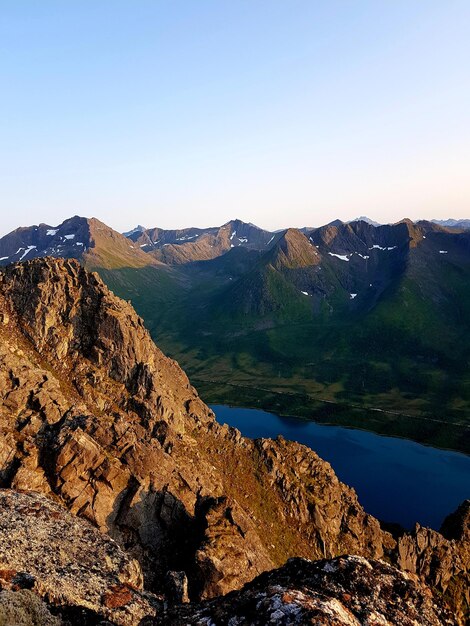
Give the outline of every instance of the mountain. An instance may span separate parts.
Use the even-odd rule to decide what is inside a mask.
[[[380,226],[381,224],[371,219],[366,216],[361,216],[357,218],[354,218],[356,219],[350,221],[349,223],[361,221],[365,222],[373,226]]]
[[[343,566],[365,584],[364,571],[375,568],[377,589],[391,589],[397,579],[395,600],[402,608],[388,607],[389,615],[404,615],[407,598],[410,607],[432,592],[446,598],[462,625],[468,587],[470,502],[465,503],[444,524],[441,533],[417,526],[412,532],[398,531],[393,536],[363,510],[354,491],[339,481],[330,466],[305,446],[282,439],[249,441],[233,428],[218,425],[211,410],[201,400],[178,365],[159,350],[130,304],[114,296],[95,273],[89,273],[76,261],[50,258],[13,263],[0,271],[0,488],[0,575],[13,590],[28,587],[45,599],[51,611],[82,608],[98,623],[97,615],[118,624],[137,626],[150,607],[155,619],[168,619],[160,614],[170,586],[182,581],[183,597],[187,579],[189,599],[196,601],[234,590],[264,571],[283,564],[290,556],[328,560],[340,554],[359,554],[371,562],[337,561],[318,565],[327,573]],[[309,581],[307,595],[315,595],[314,568],[304,563],[297,576],[290,565],[271,577],[294,592],[303,573]],[[404,576],[373,561],[383,558],[418,577],[434,590],[419,592],[412,582],[402,596]],[[354,584],[350,589],[357,597],[357,606],[375,606]],[[243,593],[259,595],[264,578],[238,596],[237,607],[243,602]],[[341,599],[348,607],[354,596],[345,591]],[[91,566],[92,549],[103,556]],[[331,577],[332,595],[341,578]],[[215,611],[214,604],[193,609]],[[79,518],[76,522],[63,508]],[[23,593],[22,601],[32,600]]]
[[[111,269],[126,267],[142,267],[156,263],[152,259],[139,249],[134,246],[128,239],[94,218],[89,219],[76,216],[66,220],[57,227],[42,224],[25,228],[19,228],[0,239],[0,264],[5,265],[12,262],[47,256],[58,258],[74,258],[80,260],[86,267],[100,267]]]
[[[470,219],[462,219],[458,220],[454,219],[448,219],[446,220],[431,220],[432,222],[445,227],[450,228],[455,228],[465,230],[470,230]]]
[[[169,572],[165,594],[160,596],[144,590],[142,571],[138,562],[131,558],[107,536],[80,519],[74,517],[58,504],[37,493],[0,490],[0,560],[10,568],[0,570],[0,619],[2,624],[50,626],[87,626],[106,623],[112,626],[178,626],[214,623],[228,625],[239,622],[249,626],[268,624],[306,624],[321,619],[322,626],[351,626],[351,620],[371,615],[383,625],[438,626],[462,623],[429,587],[385,563],[351,555],[315,562],[297,558],[278,569],[261,575],[240,590],[202,603],[188,602],[186,581],[183,572]]]
[[[265,408],[280,411],[293,410],[292,397],[281,394],[297,391],[296,411],[301,415],[318,417],[339,423],[367,424],[368,428],[469,451],[466,432],[470,407],[468,370],[465,365],[470,357],[469,329],[470,309],[470,241],[468,233],[457,233],[428,222],[413,223],[406,219],[398,224],[374,227],[364,222],[321,227],[304,234],[293,229],[277,235],[266,252],[244,258],[245,272],[230,271],[230,257],[223,257],[225,269],[211,261],[187,267],[188,282],[168,308],[160,308],[153,331],[173,357],[179,359],[211,401],[236,403],[240,396],[255,406],[273,391]],[[390,410],[393,414],[361,413],[348,422],[355,410],[351,405]],[[315,405],[316,398],[337,402],[336,409],[325,412],[324,404]],[[433,418],[426,421],[396,417],[396,413]],[[260,386],[264,394],[249,391]],[[228,378],[233,386],[223,385]]]
[[[138,224],[135,228],[129,231],[122,233],[125,236],[129,238],[136,235],[136,234],[145,232],[147,230],[145,226],[139,225]]]
[[[245,223],[237,219],[229,222],[220,227],[204,229],[190,228],[179,230],[166,230],[155,228],[141,231],[137,229],[128,234],[129,238],[147,252],[151,253],[157,259],[168,264],[182,264],[215,258],[235,247],[241,246],[250,249],[264,249],[273,240],[273,233],[263,230],[252,224]]]

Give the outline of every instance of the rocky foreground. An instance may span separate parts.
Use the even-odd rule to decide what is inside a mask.
[[[398,624],[402,626],[457,624],[451,612],[414,576],[402,572],[382,562],[351,556],[313,562],[298,558],[289,560],[282,568],[263,574],[239,591],[201,603],[187,603],[184,578],[175,572],[168,580],[166,596],[160,596],[144,591],[142,571],[137,561],[130,558],[114,541],[87,522],[68,513],[62,506],[39,494],[1,490],[0,495],[0,564],[8,564],[8,569],[0,569],[0,624],[22,625],[99,624],[162,626],[166,625],[183,626],[188,624],[240,626],[248,624],[316,624],[336,626],[382,626]]]
[[[440,533],[417,526],[413,532],[391,535],[359,505],[355,492],[338,480],[330,466],[308,448],[283,439],[248,441],[234,429],[218,425],[177,364],[160,353],[131,306],[114,296],[95,274],[88,273],[75,261],[40,259],[6,267],[0,274],[0,487],[4,488],[0,498],[0,623],[97,623],[104,619],[115,624],[193,623],[208,624],[308,623],[329,624],[464,624],[469,608],[470,502],[465,503],[445,523]],[[316,564],[298,559],[249,583],[259,574],[284,564],[288,558],[331,559],[343,554],[361,555]],[[31,611],[50,612],[50,622],[30,619]],[[196,604],[234,590],[234,595]],[[24,611],[25,621],[7,616]],[[48,604],[37,606],[37,595]],[[177,602],[190,598],[188,607]]]

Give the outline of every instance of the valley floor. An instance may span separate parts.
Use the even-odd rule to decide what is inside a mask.
[[[403,413],[395,410],[361,406],[357,404],[319,398],[315,395],[283,389],[272,389],[244,384],[222,382],[195,377],[191,377],[191,382],[197,389],[202,399],[209,404],[223,404],[245,408],[255,408],[273,412],[279,415],[297,417],[321,423],[356,428],[390,436],[401,437],[436,447],[459,451],[470,455],[470,430],[468,426],[457,421],[453,422],[438,419],[438,417]]]

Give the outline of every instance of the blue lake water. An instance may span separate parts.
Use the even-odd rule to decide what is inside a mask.
[[[238,428],[243,435],[251,438],[283,436],[288,439],[297,441],[308,446],[331,464],[340,480],[354,488],[365,510],[379,519],[389,522],[397,522],[409,529],[416,522],[438,530],[445,517],[456,509],[461,502],[470,496],[470,457],[460,453],[429,447],[404,439],[382,436],[365,431],[321,424],[289,417],[283,417],[260,410],[238,408],[219,405],[212,405],[218,421]]]

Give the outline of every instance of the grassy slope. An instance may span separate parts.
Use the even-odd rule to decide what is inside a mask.
[[[183,270],[169,270],[151,267],[100,271],[103,278],[118,295],[130,300],[145,320],[157,343],[167,354],[177,359],[190,376],[206,401],[259,406],[286,414],[293,414],[412,438],[417,440],[468,451],[463,424],[469,424],[470,409],[469,338],[470,290],[465,279],[466,269],[448,262],[432,268],[431,280],[418,261],[401,280],[387,291],[373,311],[332,317],[322,310],[313,316],[307,299],[279,273],[267,268],[263,274],[244,275],[243,281],[258,281],[249,288],[263,292],[267,305],[262,312],[230,306],[231,302],[237,304],[238,288],[225,274],[195,273],[190,276]],[[336,306],[340,311],[344,297],[338,292]],[[391,413],[365,410],[372,407],[380,408]],[[276,310],[277,302],[285,302],[289,305]]]

